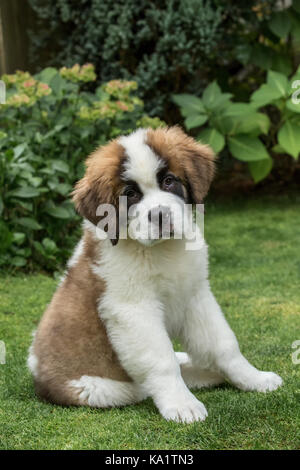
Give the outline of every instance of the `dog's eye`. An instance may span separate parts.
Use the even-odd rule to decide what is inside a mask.
[[[174,183],[175,179],[172,175],[166,175],[163,180],[162,183],[162,185],[166,188],[170,187],[173,183]]]
[[[126,188],[123,194],[129,199],[132,201],[136,201],[140,200],[141,196],[139,192],[135,189],[133,187],[129,187],[127,188]]]
[[[128,189],[125,191],[125,195],[129,198],[131,198],[135,197],[136,193],[137,192],[133,189]]]

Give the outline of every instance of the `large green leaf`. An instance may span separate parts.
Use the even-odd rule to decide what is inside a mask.
[[[36,75],[36,78],[42,82],[47,84],[49,85],[54,76],[58,74],[58,70],[52,67],[48,67],[44,69],[40,72],[40,73]]]
[[[61,124],[57,124],[59,125],[54,126],[54,128],[50,131],[42,136],[42,140],[45,140],[60,132],[65,126],[66,125]]]
[[[21,245],[24,241],[26,237],[26,235],[24,233],[20,232],[14,232],[13,235],[13,242],[18,245]]]
[[[22,217],[24,218],[17,218],[15,222],[27,228],[34,230],[39,230],[42,228],[40,224],[35,220],[31,218],[27,217]]]
[[[52,167],[56,170],[60,172],[67,173],[69,172],[69,165],[65,162],[61,160],[53,160],[52,163]]]
[[[211,118],[210,121],[211,127],[215,128],[223,135],[235,135],[242,119],[235,117],[225,117],[223,113],[219,113],[216,117]]]
[[[255,161],[262,160],[269,158],[269,154],[262,143],[258,138],[240,135],[233,137],[229,137],[228,141],[229,149],[233,156],[239,160],[247,162],[251,161]]]
[[[53,76],[50,82],[50,86],[53,92],[59,99],[62,98],[64,89],[66,88],[66,81],[58,72],[57,74]]]
[[[11,257],[10,263],[15,266],[18,267],[22,267],[26,265],[27,261],[26,259],[20,256],[16,256],[12,258]]]
[[[54,184],[52,188],[50,189],[52,189],[60,194],[64,196],[68,195],[71,191],[72,190],[72,186],[70,184],[66,183],[57,183],[59,184]]]
[[[30,198],[32,198],[37,196],[40,194],[38,189],[34,188],[35,187],[23,186],[25,187],[20,187],[16,189],[9,192],[8,191],[8,196],[11,197]]]
[[[219,86],[216,81],[214,81],[208,85],[205,89],[202,96],[202,100],[204,105],[207,109],[212,109],[217,101],[220,97],[222,94],[221,90]]]
[[[209,109],[212,111],[218,112],[224,109],[228,109],[226,108],[231,105],[230,99],[232,96],[232,94],[228,93],[221,93],[220,95],[216,95],[214,101],[209,105]]]
[[[290,121],[286,121],[283,125],[279,131],[278,136],[278,141],[281,147],[290,155],[297,159],[300,152],[300,126]]]
[[[255,112],[255,113],[248,115],[241,119],[239,124],[236,129],[235,134],[249,134],[257,136],[261,134],[267,134],[269,130],[270,126],[270,121],[267,115],[262,113]]]
[[[26,142],[21,144],[20,144],[15,147],[14,146],[13,152],[14,150],[14,158],[17,159],[22,155],[24,151],[27,147],[27,143]]]
[[[47,207],[45,210],[48,214],[55,218],[63,219],[67,219],[70,217],[69,214],[68,210],[64,208],[59,206],[54,206],[56,207]]]
[[[256,112],[254,107],[247,103],[231,103],[222,114],[223,119],[227,121],[229,117],[230,120],[229,132],[225,132],[230,135],[243,134],[251,134],[258,135],[262,133],[267,133],[269,129],[270,125],[270,120],[266,114]]]
[[[208,118],[207,115],[201,114],[197,114],[199,115],[194,115],[188,116],[185,120],[185,126],[188,130],[193,128],[198,127],[202,125],[206,122]]]
[[[204,130],[198,135],[198,139],[202,142],[211,146],[213,150],[217,153],[221,151],[224,147],[225,143],[225,139],[223,135],[217,130],[213,128],[209,128]]]
[[[267,76],[267,82],[269,86],[275,90],[279,90],[278,91],[282,97],[287,96],[289,86],[287,77],[283,74],[282,73],[271,70],[269,70]]]
[[[254,106],[254,107],[258,108],[266,105],[271,103],[280,98],[281,98],[281,94],[278,89],[273,88],[268,84],[263,84],[262,86],[251,95],[251,100]]]
[[[251,95],[251,100],[255,107],[260,107],[269,104],[273,102],[282,97],[287,97],[289,89],[289,85],[287,77],[281,73],[270,70],[267,75],[267,83],[264,84],[257,90]]]
[[[181,107],[184,112],[183,114],[184,116],[188,116],[190,114],[201,114],[205,113],[205,110],[202,102],[201,99],[193,95],[189,94],[175,94],[177,95],[172,95],[172,99],[174,103]]]
[[[248,162],[248,166],[252,177],[253,177],[254,182],[256,183],[260,181],[266,177],[270,172],[272,168],[273,164],[273,162],[272,158],[269,158],[261,160]]]
[[[232,107],[232,105],[222,113],[219,113],[218,116],[210,119],[212,126],[217,128],[222,134],[227,135],[248,134],[257,136],[263,133],[267,135],[270,125],[270,121],[267,115],[256,111],[254,107],[246,103],[233,103],[238,106]]]
[[[51,253],[55,253],[58,249],[56,243],[52,240],[48,238],[44,238],[42,242],[43,247],[45,248],[46,252]]]
[[[240,117],[244,116],[248,114],[252,114],[254,113],[253,109],[250,104],[246,103],[230,103],[226,108],[226,110],[224,110],[223,115],[227,117]]]

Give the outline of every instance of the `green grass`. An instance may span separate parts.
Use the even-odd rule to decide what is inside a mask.
[[[300,339],[300,223],[299,198],[253,201],[209,203],[206,208],[205,226],[206,238],[210,245],[211,279],[213,290],[238,338],[241,349],[248,359],[258,368],[278,372],[284,379],[284,387],[270,394],[244,393],[227,384],[211,390],[196,391],[196,396],[206,405],[209,415],[205,422],[186,425],[167,422],[162,419],[150,399],[138,405],[119,409],[102,410],[83,408],[55,406],[40,402],[35,396],[31,379],[25,365],[27,349],[31,341],[31,334],[55,289],[56,281],[44,275],[0,276],[0,339],[5,340],[7,351],[7,363],[0,366],[0,449],[7,449],[294,449],[300,447],[300,392],[299,381],[300,365],[293,364],[291,358],[293,340]]]

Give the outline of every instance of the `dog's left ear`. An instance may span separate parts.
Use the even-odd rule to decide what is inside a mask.
[[[201,204],[209,189],[215,173],[215,154],[209,146],[199,143],[194,140],[189,139],[188,145],[185,149],[184,156],[184,161],[183,163],[186,181],[189,189],[190,202],[196,204]]]

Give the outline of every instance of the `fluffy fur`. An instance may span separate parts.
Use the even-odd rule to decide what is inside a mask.
[[[204,241],[197,252],[186,250],[186,240],[172,238],[167,240],[133,237],[124,240],[119,237],[119,220],[114,239],[99,240],[96,233],[98,204],[112,204],[118,208],[118,197],[124,193],[129,184],[134,184],[136,206],[144,209],[138,217],[141,223],[153,208],[174,205],[180,207],[186,202],[201,203],[207,192],[214,173],[214,156],[209,148],[196,142],[176,127],[171,129],[139,130],[129,136],[119,138],[93,153],[87,161],[86,175],[76,185],[73,198],[78,211],[85,219],[83,236],[68,264],[68,269],[40,323],[31,348],[28,365],[32,371],[37,393],[43,398],[58,404],[102,407],[119,406],[137,402],[151,396],[162,416],[168,420],[191,422],[205,419],[207,415],[205,407],[190,391],[188,387],[200,388],[221,384],[225,379],[242,390],[264,392],[274,390],[282,384],[281,377],[271,372],[261,372],[250,364],[241,353],[236,339],[211,291],[208,279],[208,262],[207,247]],[[174,353],[171,340],[178,337],[188,353]],[[175,233],[177,221],[172,219]],[[166,180],[165,173],[173,177]]]

